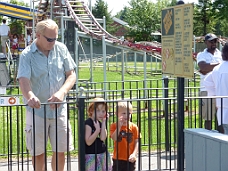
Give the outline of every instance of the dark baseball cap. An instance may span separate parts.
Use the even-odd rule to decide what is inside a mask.
[[[206,40],[210,41],[215,39],[219,39],[218,38],[215,34],[209,33],[205,36],[205,41],[208,41]]]

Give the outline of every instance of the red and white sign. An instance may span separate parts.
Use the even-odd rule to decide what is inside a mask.
[[[19,98],[17,97],[12,97],[14,96],[10,97],[0,97],[0,106],[9,106],[18,105],[19,103]]]

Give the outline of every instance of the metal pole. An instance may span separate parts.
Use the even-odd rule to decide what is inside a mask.
[[[150,56],[150,62],[151,66],[150,64],[151,69],[150,70],[152,75],[153,71],[153,65],[152,67],[153,60],[153,56]]]
[[[93,39],[91,36],[90,41],[90,82],[93,82]]]
[[[85,128],[84,124],[85,118],[84,119],[85,115],[84,113],[85,109],[85,99],[84,97],[80,97],[78,102],[79,104],[78,103],[79,108],[78,123],[78,150],[79,148],[78,153],[78,170],[82,171],[85,170]]]
[[[185,79],[181,77],[178,77],[177,80],[177,94],[178,110],[178,114],[177,118],[178,124],[178,131],[177,152],[178,156],[177,160],[178,166],[178,171],[184,171],[184,85]]]
[[[117,56],[118,58],[118,53],[116,51],[116,71],[118,71],[118,64],[117,61],[118,63],[118,59]]]
[[[102,44],[103,58],[103,65],[104,79],[104,92],[105,90],[104,95],[104,99],[107,99],[106,84],[107,79],[106,72],[106,47],[105,36],[102,36]]]
[[[104,91],[105,89],[104,95],[104,99],[107,99],[106,84],[107,79],[106,72],[106,48],[105,35],[103,35],[102,39],[103,53],[103,66],[104,70],[103,68],[104,72]],[[106,19],[104,15],[103,17],[103,27],[105,31],[106,29]]]
[[[135,51],[134,54],[134,62],[135,74],[136,74],[137,70],[136,66],[137,68],[136,62],[137,64],[137,56]]]
[[[92,5],[91,0],[89,2],[89,8],[91,12],[92,10]]]
[[[35,39],[35,13],[34,0],[33,1],[33,21],[32,26],[33,24],[32,28],[32,32],[33,42]]]
[[[165,123],[165,147],[166,151],[170,151],[169,146],[169,124],[168,115],[169,111],[168,104],[168,99],[165,99],[164,102],[164,107]],[[168,87],[169,79],[163,75],[164,87],[164,98],[168,98]]]
[[[178,114],[177,118],[178,124],[178,132],[177,149],[177,170],[180,171],[184,171],[184,136],[184,95],[185,79],[181,77],[177,77],[177,96]],[[177,3],[177,5],[181,5],[184,4],[184,1],[180,0]]]
[[[50,12],[50,17],[53,21],[53,0],[50,0],[51,7]]]
[[[125,71],[124,66],[124,51],[122,48],[121,53],[122,66],[121,64],[122,69],[122,87],[121,96],[123,100],[124,98],[124,75]]]
[[[25,46],[26,48],[28,44],[26,43],[28,43],[27,34],[27,26],[25,26]],[[30,38],[31,38],[31,37],[30,36]]]
[[[65,31],[64,24],[63,15],[65,14],[61,13],[61,42],[64,43],[64,29]]]
[[[106,18],[107,17],[103,16],[103,27],[105,31],[106,29]]]
[[[147,57],[146,59],[147,55],[146,57],[146,52],[144,52],[143,57],[144,71],[144,98],[147,98],[147,89],[146,91],[147,85],[147,77],[146,75],[147,73],[146,74],[147,70],[146,72],[147,66],[146,67],[147,62]]]
[[[76,93],[78,93],[78,86],[79,72],[79,59],[78,61],[79,57],[79,53],[78,42],[78,37],[79,39],[78,34],[78,28],[75,28],[75,62],[77,66],[75,70],[76,70]]]

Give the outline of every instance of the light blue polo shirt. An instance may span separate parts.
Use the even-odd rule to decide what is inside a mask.
[[[32,44],[24,49],[20,57],[20,61],[19,66],[17,78],[24,77],[28,78],[30,80],[33,93],[38,97],[41,103],[47,103],[48,99],[61,88],[64,83],[66,79],[65,72],[72,70],[76,67],[76,65],[69,52],[67,48],[63,43],[56,41],[54,47],[49,53],[47,58],[37,47],[34,40]],[[35,109],[35,114],[43,118],[45,112],[47,118],[56,118],[56,110],[52,110],[48,104],[44,110],[44,105],[42,105],[41,109]],[[57,115],[60,116],[66,115],[67,109],[67,105],[66,103],[60,106],[57,110]],[[33,113],[33,109],[29,107],[26,109]],[[28,101],[24,98],[25,105]],[[64,102],[67,100],[65,96]]]

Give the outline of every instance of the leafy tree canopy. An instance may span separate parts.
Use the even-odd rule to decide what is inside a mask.
[[[108,7],[107,3],[106,3],[102,0],[96,0],[96,2],[94,6],[92,8],[92,12],[96,19],[97,18],[103,18],[103,16],[105,16],[106,22],[106,30],[111,33],[113,33],[116,29],[112,27],[111,26],[112,21],[113,23],[111,16],[111,12],[108,12]]]
[[[131,28],[128,35],[126,36],[132,37],[137,41],[150,41],[152,40],[151,33],[155,31],[157,31],[161,29],[161,10],[169,5],[169,0],[159,0],[155,3],[152,2],[148,0],[131,0],[129,3],[130,7],[126,11],[126,15],[124,16],[126,20],[131,27]]]

